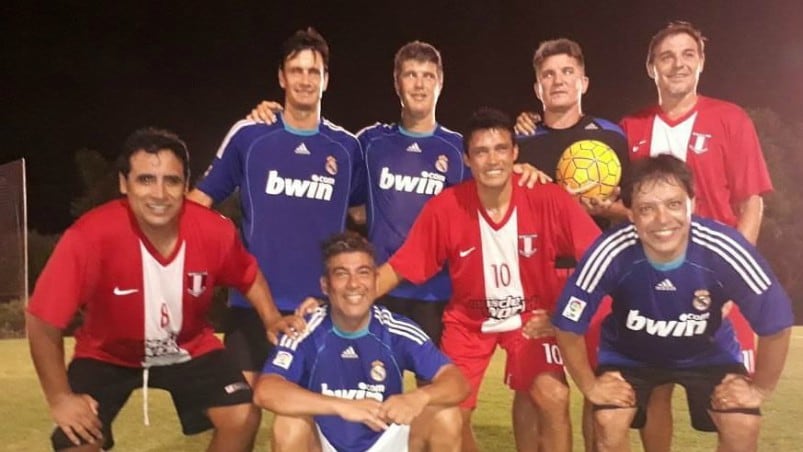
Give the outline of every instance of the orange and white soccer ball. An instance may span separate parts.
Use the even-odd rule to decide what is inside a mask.
[[[604,143],[596,140],[582,140],[574,143],[564,150],[558,162],[556,170],[556,181],[569,191],[573,195],[588,199],[604,199],[609,197],[614,191],[620,182],[622,174],[622,166],[614,150]]]

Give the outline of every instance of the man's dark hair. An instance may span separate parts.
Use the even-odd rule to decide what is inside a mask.
[[[539,72],[539,68],[546,59],[552,56],[564,54],[575,59],[580,67],[584,69],[584,58],[582,50],[579,44],[572,40],[565,38],[544,41],[540,43],[534,54],[532,64],[537,78]]]
[[[282,44],[280,57],[279,68],[283,69],[286,61],[294,57],[299,53],[305,50],[309,50],[319,53],[323,61],[324,70],[328,72],[329,62],[329,46],[323,37],[311,26],[306,29],[297,31]]]
[[[439,51],[432,45],[428,43],[416,40],[408,43],[401,47],[397,52],[394,59],[394,77],[398,77],[401,71],[403,63],[407,61],[412,60],[425,63],[430,62],[436,65],[439,77],[443,78],[443,69],[441,56]]]
[[[693,38],[696,42],[700,56],[704,58],[705,42],[707,38],[703,36],[702,32],[689,22],[685,21],[672,21],[654,35],[650,41],[648,51],[646,63],[648,65],[652,64],[656,56],[655,52],[657,47],[668,37],[680,34],[686,34]]]
[[[472,136],[477,131],[490,129],[505,130],[509,132],[513,144],[516,144],[515,132],[514,127],[514,123],[510,116],[500,110],[488,107],[482,107],[473,113],[468,122],[463,138],[463,149],[465,154],[468,154],[469,146]]]
[[[332,258],[340,254],[355,252],[362,252],[367,254],[373,259],[375,259],[374,249],[371,243],[366,238],[355,232],[349,230],[344,232],[335,234],[326,239],[321,245],[323,261],[325,270],[328,263]]]
[[[665,181],[672,183],[679,183],[684,189],[690,198],[694,198],[694,185],[692,173],[683,161],[669,154],[665,154],[654,157],[641,159],[631,164],[622,181],[621,188],[621,198],[625,207],[631,208],[635,192],[647,182]]]
[[[127,177],[131,169],[130,159],[133,154],[142,151],[152,154],[158,154],[159,151],[166,149],[174,153],[177,158],[182,162],[185,181],[189,181],[190,174],[189,159],[189,154],[185,142],[178,137],[175,133],[165,129],[160,129],[153,127],[140,128],[134,132],[125,140],[121,154],[118,157],[117,163],[118,171],[125,177]]]

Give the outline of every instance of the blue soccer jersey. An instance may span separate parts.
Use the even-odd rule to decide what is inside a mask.
[[[463,161],[461,135],[438,125],[431,134],[419,134],[407,131],[397,124],[377,124],[361,130],[357,135],[362,148],[367,170],[367,222],[369,239],[375,247],[377,262],[382,264],[402,245],[411,227],[426,201],[447,187],[454,185],[471,176]],[[394,296],[425,301],[449,300],[451,288],[447,270],[443,270],[420,287],[405,281],[390,293]]]
[[[612,313],[603,321],[598,362],[602,365],[682,368],[739,363],[743,360],[729,322],[722,321],[722,306],[729,300],[735,301],[758,335],[771,335],[793,325],[793,317],[790,300],[766,262],[736,230],[715,221],[693,216],[688,245],[684,256],[673,263],[660,265],[649,262],[633,225],[627,224],[607,232],[588,250],[564,289],[553,317],[553,323],[560,329],[578,334],[584,333],[603,296],[610,294],[613,300]]]
[[[362,177],[364,165],[358,142],[353,135],[325,120],[321,122],[316,130],[307,131],[295,130],[284,124],[281,117],[275,124],[267,125],[245,120],[235,124],[225,138],[204,179],[198,184],[198,188],[219,203],[239,188],[241,198],[243,239],[249,251],[256,256],[263,273],[269,281],[276,305],[281,310],[293,310],[307,296],[322,296],[318,278],[320,266],[320,245],[327,237],[344,229],[349,205],[364,204]],[[241,293],[233,292],[229,303],[234,306],[251,306]]]
[[[320,308],[307,319],[307,330],[303,336],[296,339],[286,336],[281,337],[278,345],[264,367],[263,372],[277,374],[308,390],[330,396],[353,400],[371,398],[381,402],[393,395],[403,393],[403,372],[407,369],[423,380],[432,380],[441,367],[449,363],[447,359],[415,323],[384,308],[372,306],[370,322],[365,330],[355,333],[344,333],[334,326],[327,307]],[[340,451],[365,451],[378,439],[382,432],[374,432],[364,424],[347,421],[337,416],[316,416],[315,420],[325,437]]]

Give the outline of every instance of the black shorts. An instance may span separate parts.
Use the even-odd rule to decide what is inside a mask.
[[[183,363],[164,366],[154,366],[149,369],[148,387],[166,390],[170,393],[185,435],[200,433],[213,427],[206,413],[207,408],[251,403],[253,395],[240,370],[225,350],[216,350]],[[68,381],[74,393],[89,394],[98,402],[104,440],[103,449],[110,449],[114,444],[111,424],[134,390],[143,387],[143,369],[123,367],[92,359],[79,358],[73,360],[68,367]],[[75,446],[60,428],[56,428],[50,436],[54,451]]]
[[[623,377],[633,388],[636,393],[637,414],[631,427],[636,428],[642,428],[646,418],[644,414],[652,390],[657,386],[672,383],[683,386],[687,394],[687,400],[692,427],[697,430],[709,432],[713,432],[717,430],[715,425],[708,412],[740,413],[756,415],[760,415],[760,410],[756,408],[737,408],[725,410],[716,410],[711,407],[711,396],[716,386],[720,384],[725,375],[730,373],[734,374],[747,375],[747,371],[741,363],[731,365],[711,366],[682,369],[644,368],[608,366],[599,366],[596,372],[597,376],[609,371],[620,371]],[[593,410],[621,408],[615,406],[605,405],[595,405]]]
[[[242,307],[228,307],[224,330],[224,344],[242,371],[261,372],[267,359],[275,347],[268,341],[262,320],[254,309]],[[280,311],[282,316],[292,315],[294,312]]]
[[[412,320],[420,326],[423,331],[427,334],[435,345],[439,346],[441,340],[443,329],[443,324],[442,317],[446,305],[446,301],[425,301],[413,299],[395,297],[390,295],[386,295],[377,300],[377,304],[383,305],[391,311],[402,315]]]

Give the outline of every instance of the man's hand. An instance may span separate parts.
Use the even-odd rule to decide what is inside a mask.
[[[263,101],[257,105],[246,118],[246,119],[261,123],[274,124],[277,120],[277,114],[283,111],[283,107],[280,103],[273,101]]]
[[[611,405],[621,407],[634,407],[636,400],[635,392],[631,386],[622,376],[620,372],[606,372],[595,379],[594,383],[591,387],[585,394],[586,398],[596,405]]]
[[[282,317],[271,325],[266,330],[268,339],[272,344],[276,345],[278,341],[278,336],[281,334],[295,338],[302,332],[305,330],[306,326],[304,319],[297,315],[290,315]]]
[[[429,397],[426,392],[419,390],[410,392],[394,395],[387,399],[382,405],[380,411],[380,417],[392,423],[407,425],[411,424],[416,417],[422,412],[429,402]]]
[[[515,132],[520,135],[534,135],[536,128],[536,124],[542,120],[541,116],[534,112],[523,112],[519,114],[516,120],[516,123],[514,127]]]
[[[311,297],[306,297],[302,302],[295,310],[294,315],[301,317],[312,313],[321,306],[321,302],[317,298]]]
[[[88,443],[96,443],[102,440],[102,424],[98,416],[98,402],[88,395],[71,393],[55,397],[50,407],[51,415],[55,422],[75,445],[80,445],[82,440]]]
[[[742,408],[759,408],[768,395],[767,392],[760,389],[753,384],[748,377],[738,374],[727,374],[723,379],[721,383],[715,387],[711,397],[711,404],[713,408],[721,410],[725,409]]]
[[[611,208],[617,201],[619,197],[620,188],[616,187],[612,193],[607,197],[603,198],[579,196],[579,200],[588,213],[593,216],[601,216],[605,217]]]
[[[368,399],[351,400],[341,399],[336,409],[338,416],[348,421],[357,422],[364,424],[374,431],[379,432],[387,429],[388,425],[383,419],[381,415],[381,403],[373,399]]]
[[[550,318],[546,310],[542,309],[538,309],[533,311],[532,310],[532,315],[525,325],[523,325],[521,331],[524,337],[531,339],[546,337],[555,336],[555,329],[551,323]]]
[[[522,186],[526,185],[530,189],[534,187],[537,183],[542,184],[552,182],[553,179],[546,173],[527,163],[517,163],[513,165],[513,172],[521,175],[518,185]]]

